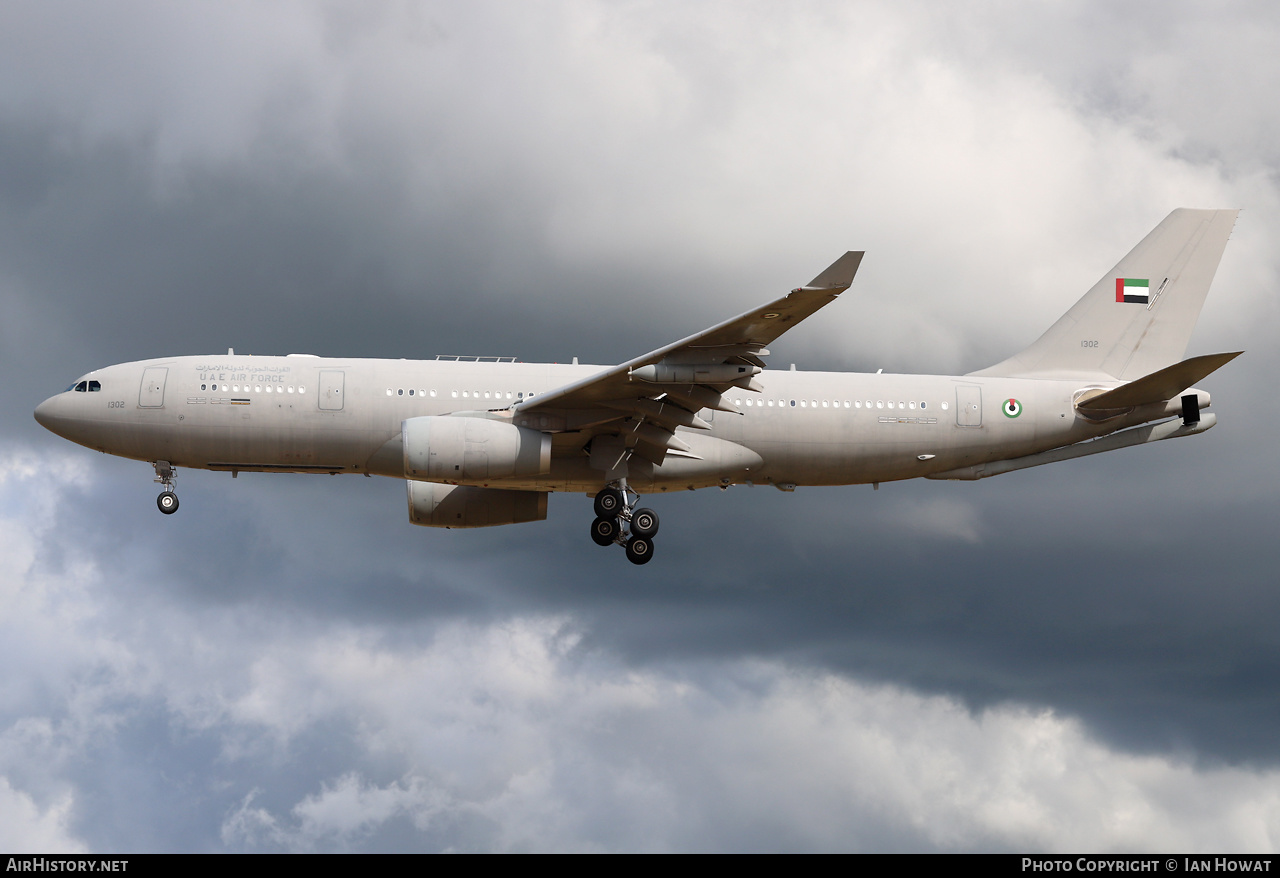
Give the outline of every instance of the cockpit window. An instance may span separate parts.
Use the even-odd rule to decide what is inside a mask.
[[[99,392],[101,389],[101,383],[95,380],[90,380],[88,383],[88,392]]]
[[[82,381],[76,384],[75,384],[73,389],[77,392],[86,392],[87,388],[87,381]]]

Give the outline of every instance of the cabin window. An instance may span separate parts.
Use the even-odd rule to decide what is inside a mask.
[[[435,398],[437,393],[438,392],[434,389],[433,388],[430,392],[430,397]]]
[[[400,396],[404,396],[404,389],[400,387],[397,391],[397,395]]]
[[[876,401],[876,407],[877,409],[881,409],[885,406],[884,405],[883,401]]]
[[[921,409],[925,409],[927,405],[927,403],[923,401],[920,402],[920,407]]]
[[[792,399],[791,401],[790,399],[790,407],[795,407],[796,405],[796,400]]]
[[[941,405],[942,410],[946,411],[949,407],[948,403],[944,401]]]

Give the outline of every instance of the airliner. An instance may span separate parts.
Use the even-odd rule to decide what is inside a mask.
[[[915,478],[968,480],[1205,431],[1215,425],[1208,392],[1192,387],[1241,352],[1183,357],[1239,211],[1179,209],[1169,215],[1032,345],[993,366],[960,376],[766,370],[767,345],[850,288],[864,253],[848,251],[808,284],[757,308],[619,365],[531,364],[509,358],[439,357],[433,360],[360,359],[222,354],[144,360],[98,369],[37,406],[34,418],[53,433],[94,450],[150,463],[162,489],[156,503],[166,515],[179,509],[174,484],[179,467],[231,472],[349,473],[405,479],[411,523],[444,528],[482,527],[545,520],[548,492],[581,492],[594,499],[590,536],[599,546],[620,545],[634,564],[652,559],[659,515],[639,503],[642,495],[736,485],[768,485],[789,492],[800,486],[873,484]]]

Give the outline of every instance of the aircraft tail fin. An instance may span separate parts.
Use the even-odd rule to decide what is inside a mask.
[[[1239,211],[1235,210],[1202,210],[1182,208],[1172,212],[1040,338],[1025,350],[995,365],[970,374],[977,376],[1030,377],[1064,377],[1068,375],[1094,375],[1101,379],[1135,380],[1181,361]]]

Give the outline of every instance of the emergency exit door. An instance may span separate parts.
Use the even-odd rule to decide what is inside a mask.
[[[165,387],[167,378],[167,367],[148,367],[144,371],[140,387],[139,406],[146,408],[156,408],[163,407]]]
[[[321,411],[341,411],[344,407],[344,372],[333,370],[324,370],[319,373],[319,384],[318,405]]]
[[[957,426],[981,426],[982,422],[981,397],[981,387],[974,385],[958,385],[956,389],[957,421]]]

